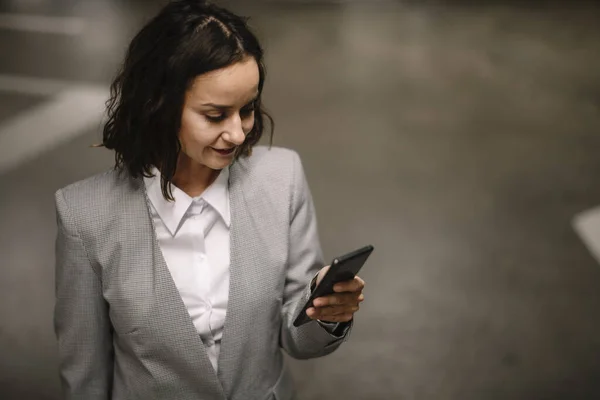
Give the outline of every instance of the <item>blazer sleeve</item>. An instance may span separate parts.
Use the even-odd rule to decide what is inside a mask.
[[[318,234],[316,215],[310,190],[308,186],[299,156],[293,152],[293,177],[288,264],[284,293],[282,323],[280,342],[284,350],[291,356],[298,359],[305,359],[319,357],[329,354],[338,348],[350,332],[352,320],[338,337],[328,327],[320,325],[317,321],[311,321],[299,327],[293,327],[293,321],[309,298],[311,293],[310,283],[313,278],[324,265]]]
[[[55,195],[57,214],[57,233],[55,247],[56,262],[55,267],[55,288],[56,300],[54,314],[54,327],[58,343],[59,363],[59,372],[65,400],[80,400],[111,399],[113,368],[113,352],[111,326],[108,314],[108,307],[102,295],[102,286],[99,272],[94,270],[63,194],[60,189]]]

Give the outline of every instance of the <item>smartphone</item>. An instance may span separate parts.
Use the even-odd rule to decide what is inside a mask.
[[[313,302],[316,298],[326,296],[334,293],[333,287],[336,283],[353,279],[362,267],[375,248],[371,245],[366,246],[334,259],[331,263],[328,271],[319,284],[314,290],[309,299],[293,323],[296,328],[312,320],[306,315],[306,310],[313,306]]]

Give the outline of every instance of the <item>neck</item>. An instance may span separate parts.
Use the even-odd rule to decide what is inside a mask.
[[[218,176],[220,171],[214,170],[202,165],[195,164],[187,160],[180,159],[177,168],[173,181],[176,186],[191,197],[196,197],[200,195],[215,181]]]

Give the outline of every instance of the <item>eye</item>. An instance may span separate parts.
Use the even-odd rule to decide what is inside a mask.
[[[221,114],[217,116],[211,116],[207,115],[205,116],[207,120],[211,121],[209,122],[217,123],[221,122],[225,119],[225,115],[223,114]]]
[[[250,116],[255,110],[255,105],[253,101],[252,103],[246,106],[240,110],[240,114],[243,116]]]

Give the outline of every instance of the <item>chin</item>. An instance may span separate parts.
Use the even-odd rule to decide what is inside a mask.
[[[216,170],[221,170],[227,167],[232,164],[233,158],[232,158],[228,160],[224,159],[218,160],[211,160],[205,164],[205,165],[211,169]]]

